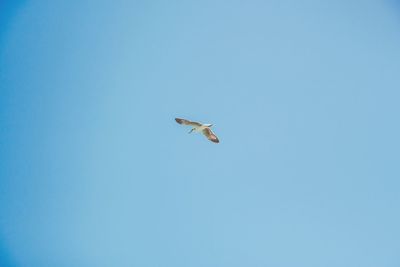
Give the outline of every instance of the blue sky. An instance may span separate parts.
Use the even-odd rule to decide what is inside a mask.
[[[93,266],[194,266],[261,266],[288,267],[336,266],[391,267],[400,266],[400,164],[399,120],[400,78],[400,5],[397,1],[357,0],[318,1],[307,0],[242,1],[3,1],[0,10],[0,267]],[[187,135],[188,130],[174,122],[175,116],[211,123],[222,143],[213,144],[200,135]]]

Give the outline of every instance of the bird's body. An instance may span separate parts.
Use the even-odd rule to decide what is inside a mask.
[[[183,125],[187,125],[192,127],[192,130],[188,133],[197,132],[201,132],[211,141],[215,143],[219,143],[219,139],[218,138],[213,132],[210,128],[211,126],[212,128],[212,124],[204,124],[197,122],[187,120],[178,118],[175,118],[176,122]]]
[[[201,132],[207,128],[208,128],[213,125],[209,124],[203,124],[200,126],[194,126],[192,130],[195,132]]]

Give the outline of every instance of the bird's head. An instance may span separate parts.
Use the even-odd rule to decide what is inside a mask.
[[[212,124],[205,124],[206,127],[212,127],[214,125]]]

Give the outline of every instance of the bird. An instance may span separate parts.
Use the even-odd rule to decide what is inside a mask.
[[[213,124],[204,124],[197,122],[179,118],[175,118],[176,122],[182,125],[186,125],[191,126],[193,127],[189,133],[189,134],[193,132],[202,132],[207,138],[209,140],[215,143],[219,143],[219,139],[218,138],[210,128],[211,126],[212,128]]]

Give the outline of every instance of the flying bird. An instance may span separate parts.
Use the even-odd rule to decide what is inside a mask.
[[[211,127],[214,125],[210,124],[204,124],[197,122],[191,121],[184,119],[179,118],[175,118],[176,122],[183,125],[187,125],[193,127],[189,133],[196,132],[202,132],[207,138],[209,140],[215,143],[219,143],[219,139],[218,138],[210,128]]]

